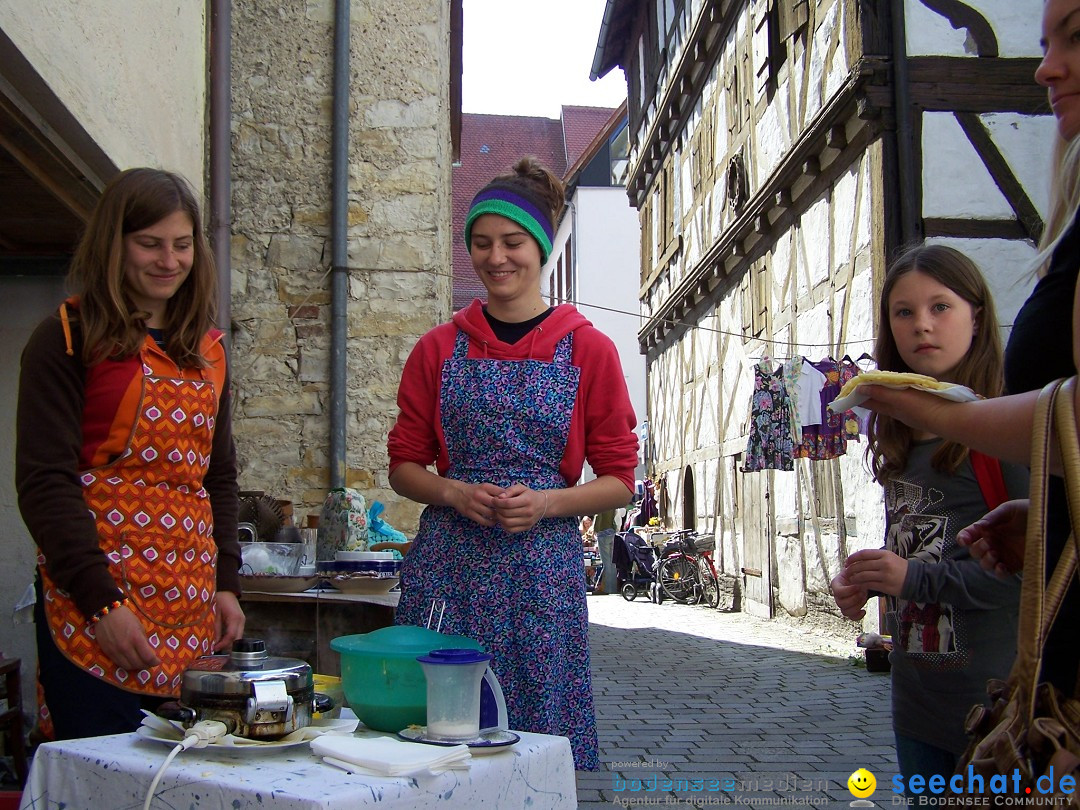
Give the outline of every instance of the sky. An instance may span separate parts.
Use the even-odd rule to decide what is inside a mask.
[[[463,47],[462,112],[559,118],[561,105],[616,107],[626,98],[626,85],[622,70],[616,67],[600,80],[592,82],[589,78],[607,0],[463,0]]]

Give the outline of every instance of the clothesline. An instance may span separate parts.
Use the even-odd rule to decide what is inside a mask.
[[[746,341],[758,341],[766,344],[792,346],[792,340],[771,339],[749,335],[743,333],[707,327],[697,323],[669,319],[668,323],[706,332],[740,338]],[[551,301],[561,303],[570,303],[577,307],[585,307],[641,319],[641,313],[628,311],[602,305],[551,295],[547,295]],[[798,341],[795,345],[811,348],[820,348],[833,349],[834,343],[809,343]],[[875,343],[875,338],[857,340],[851,340],[844,342],[850,346],[859,346]],[[293,307],[294,311],[301,310],[310,298],[319,290],[314,288],[299,306]],[[331,269],[327,269],[321,280],[325,280],[330,275]],[[1008,329],[1011,325],[1001,325],[1002,329]]]
[[[791,339],[771,339],[749,335],[739,332],[735,332],[703,326],[697,323],[667,319],[667,323],[707,332],[741,338],[746,341],[756,341],[772,345],[782,345],[789,346],[793,345]],[[549,295],[550,300],[561,303],[570,303],[579,308],[584,307],[641,318],[641,314],[578,300]],[[801,341],[797,341],[793,344],[810,348],[823,348],[830,349],[834,347],[835,343],[808,343]],[[845,341],[845,344],[855,346],[875,343],[874,337],[866,339]]]
[[[788,356],[782,355],[773,355],[769,353],[765,353],[759,357],[749,356],[745,359],[752,363],[787,362],[797,357],[801,357],[805,360],[809,360],[804,353],[796,353]],[[847,352],[841,358],[841,360],[846,359],[857,365],[863,361],[867,360],[876,364],[876,358],[867,352],[863,352],[859,357],[853,360]],[[811,346],[815,344],[800,344],[801,345]]]
[[[772,339],[703,326],[693,322],[666,319],[667,323],[708,332],[740,338],[746,341],[755,341],[771,345],[800,346],[811,348],[822,348],[839,351],[835,347],[836,343],[810,343],[788,339]],[[561,303],[569,303],[579,308],[584,307],[625,315],[641,319],[641,314],[587,302],[545,294],[551,301]],[[844,344],[848,346],[859,346],[876,343],[876,337],[867,339],[845,340]],[[1011,324],[999,324],[999,328],[1003,333],[1012,328]]]

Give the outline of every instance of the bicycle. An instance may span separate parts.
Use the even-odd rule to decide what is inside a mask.
[[[716,609],[720,602],[720,592],[719,579],[711,557],[715,542],[712,535],[699,534],[691,530],[678,530],[664,544],[656,569],[656,578],[665,594],[677,602],[692,604],[703,602]]]

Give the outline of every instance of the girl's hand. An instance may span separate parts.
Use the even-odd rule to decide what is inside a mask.
[[[228,591],[218,591],[215,595],[214,613],[216,630],[214,647],[214,651],[231,650],[232,642],[242,637],[246,622],[246,618],[235,594]]]
[[[849,583],[867,589],[898,597],[907,574],[908,561],[894,553],[883,549],[859,550],[845,560],[843,573]]]
[[[1023,569],[1026,544],[1026,534],[1029,499],[1006,501],[971,525],[959,531],[957,535],[958,544],[969,548],[972,557],[979,560],[984,569],[993,571],[1003,578]]]
[[[502,488],[490,483],[476,484],[470,484],[462,482],[455,482],[450,499],[450,504],[459,514],[480,525],[488,527],[494,526],[498,521],[495,506],[495,500],[503,492]]]
[[[867,589],[849,583],[843,570],[831,580],[830,586],[834,599],[843,616],[852,620],[859,620],[866,614],[863,608],[869,597]]]
[[[518,533],[526,531],[534,527],[546,513],[550,495],[545,491],[533,490],[518,482],[500,493],[496,500],[495,508],[497,516],[496,522],[509,533]]]
[[[117,608],[112,609],[93,626],[96,639],[102,650],[112,661],[129,672],[133,672],[158,666],[161,662],[148,640],[141,624],[136,616],[125,604]]]

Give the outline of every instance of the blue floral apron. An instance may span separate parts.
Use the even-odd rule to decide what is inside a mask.
[[[426,625],[433,599],[446,601],[441,631],[474,638],[494,655],[492,666],[506,695],[510,728],[570,737],[577,770],[597,770],[598,748],[589,666],[588,623],[580,537],[575,518],[546,518],[526,533],[511,534],[498,527],[482,527],[448,507],[428,506],[423,513],[415,543],[402,565],[402,596],[395,619],[399,624]],[[557,344],[553,362],[467,359],[468,336],[459,330],[452,357],[443,363],[441,383],[441,422],[450,460],[447,477],[471,483],[489,482],[506,488],[517,482],[538,490],[566,487],[560,472],[581,372],[571,364],[572,332]]]

